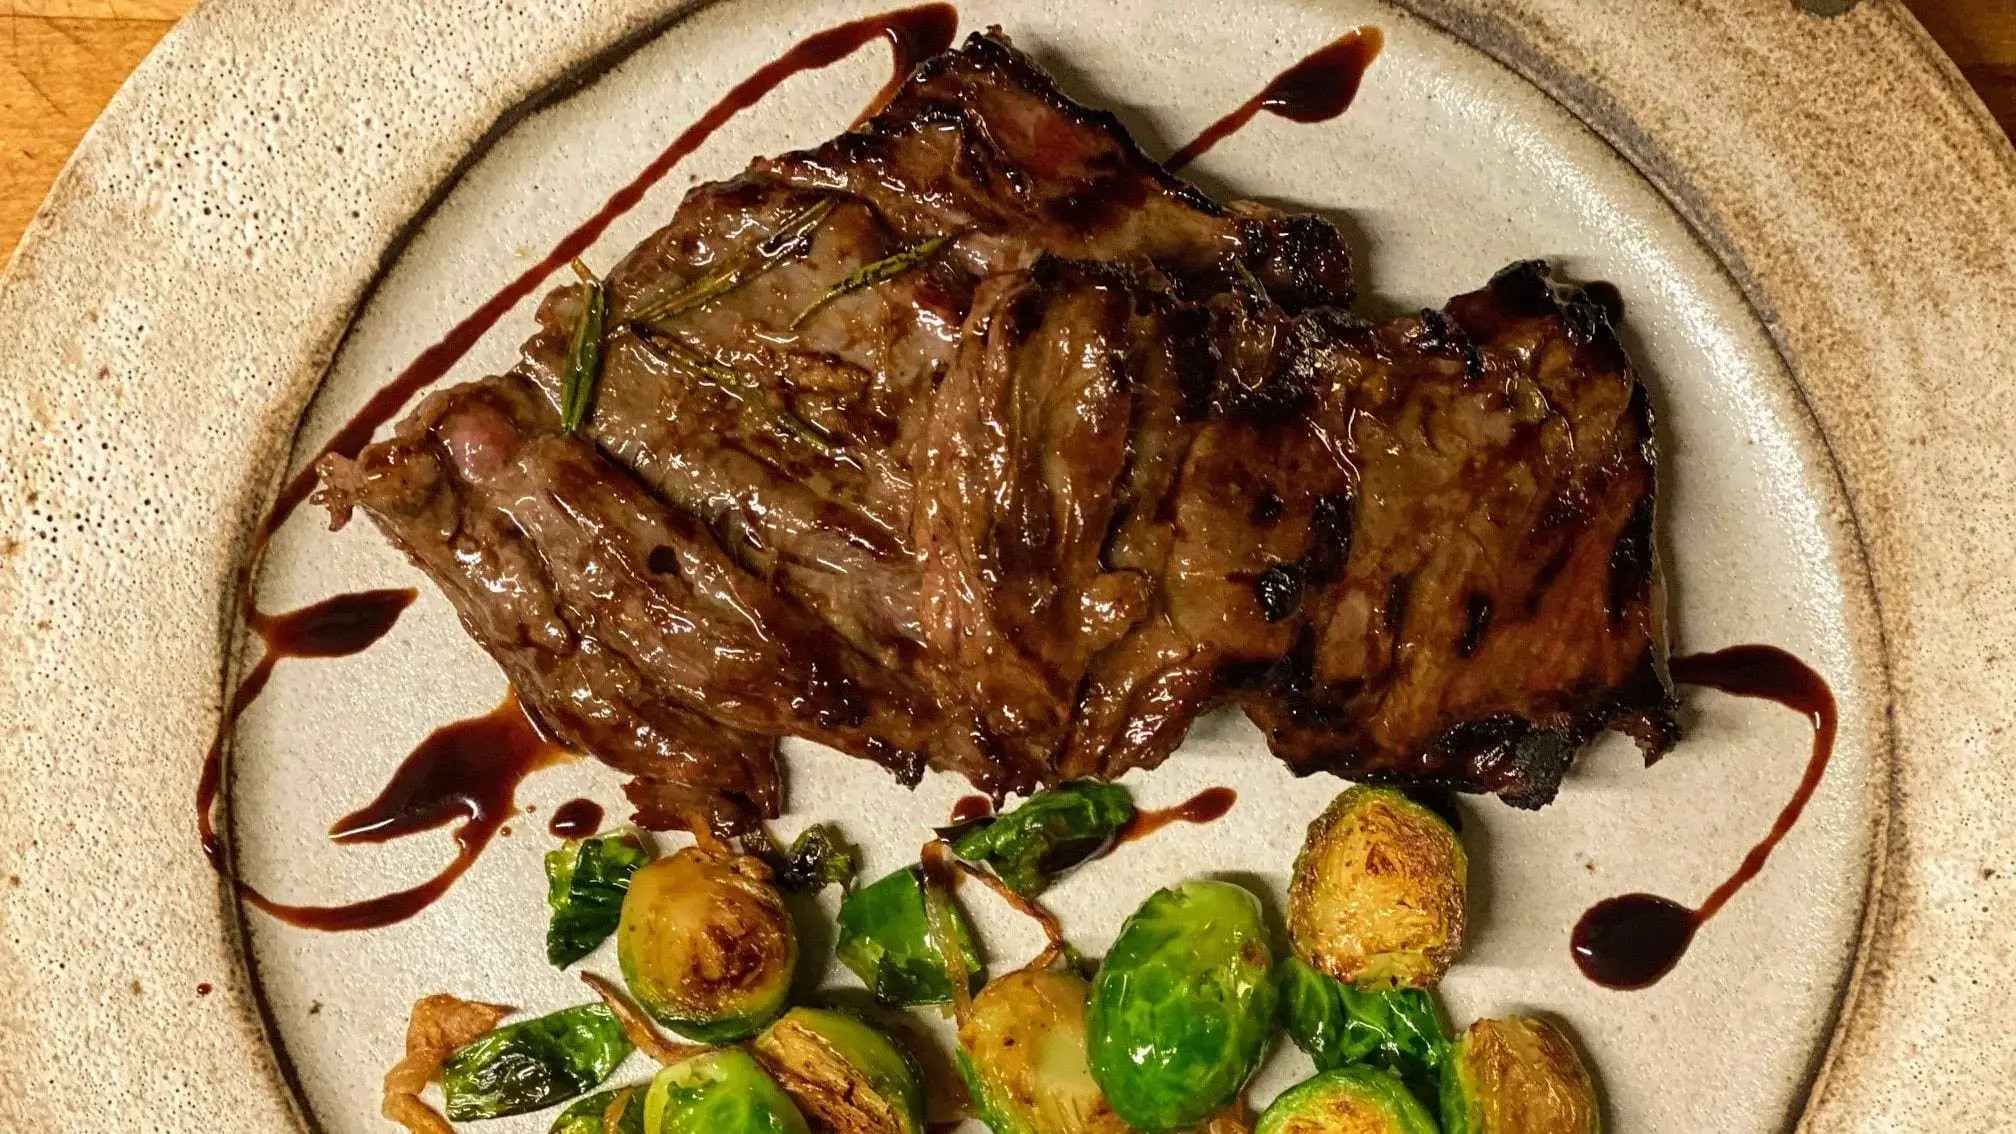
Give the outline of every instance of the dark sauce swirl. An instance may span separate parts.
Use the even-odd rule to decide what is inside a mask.
[[[1360,89],[1365,72],[1383,48],[1383,35],[1376,26],[1354,29],[1278,74],[1261,92],[1215,122],[1163,164],[1172,171],[1179,170],[1245,126],[1262,110],[1299,123],[1318,123],[1338,117],[1350,107]]]
[[[1695,909],[1653,894],[1631,893],[1603,900],[1585,912],[1574,929],[1570,946],[1577,965],[1590,980],[1612,989],[1641,989],[1656,983],[1676,966],[1702,926],[1763,869],[1771,853],[1796,824],[1820,784],[1831,759],[1838,723],[1837,704],[1826,681],[1799,659],[1773,646],[1741,645],[1710,653],[1674,658],[1670,666],[1674,682],[1712,688],[1737,696],[1774,701],[1807,717],[1813,728],[1812,750],[1800,782],[1764,838],[1755,844],[1733,873]]]

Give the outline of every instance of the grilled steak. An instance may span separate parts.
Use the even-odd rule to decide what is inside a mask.
[[[810,151],[757,161],[742,177],[693,190],[668,225],[630,253],[609,277],[611,308],[624,320],[733,276],[742,282],[709,301],[651,319],[654,337],[619,336],[604,366],[589,436],[668,501],[708,518],[747,561],[884,664],[916,664],[918,570],[910,533],[913,459],[934,386],[947,370],[979,281],[1053,255],[1125,262],[1202,295],[1224,290],[1242,276],[1263,281],[1290,308],[1352,300],[1349,253],[1327,223],[1246,204],[1224,209],[1144,156],[1111,116],[1075,105],[1002,39],[974,35],[965,48],[929,61],[865,127]],[[541,332],[525,345],[523,370],[558,398],[576,301],[564,290],[541,310]],[[879,284],[820,301],[852,272],[942,238],[925,262]]]
[[[935,717],[932,703],[895,672],[874,664],[727,556],[691,514],[664,506],[583,440],[561,434],[557,413],[529,382],[509,375],[437,392],[387,441],[368,448],[356,462],[327,458],[322,496],[338,525],[358,506],[450,596],[469,631],[505,668],[527,707],[558,737],[643,780],[633,791],[646,820],[664,826],[706,825],[732,831],[780,805],[773,744],[780,735],[801,735],[886,764],[901,778],[914,783]]]
[[[957,360],[936,398],[917,510],[929,639],[997,735],[1024,738],[1059,775],[1109,775],[1161,761],[1202,706],[1222,695],[1241,703],[1289,765],[1359,778],[1441,782],[1533,807],[1550,800],[1572,754],[1605,726],[1627,729],[1655,756],[1674,740],[1669,696],[1656,670],[1660,627],[1650,542],[1653,478],[1649,409],[1601,309],[1529,262],[1447,307],[1374,328],[1327,309],[1292,317],[1261,297],[1225,294],[1199,306],[1146,290],[1109,266],[1046,264],[984,285]]]
[[[1452,785],[1535,807],[1551,798],[1574,752],[1606,726],[1629,730],[1653,757],[1673,742],[1651,534],[1653,463],[1649,410],[1602,309],[1528,263],[1438,310],[1374,327],[1353,317],[1349,254],[1329,224],[1248,204],[1217,205],[1143,156],[1112,117],[1073,104],[996,34],[928,62],[868,124],[813,150],[758,161],[735,179],[701,187],[608,277],[611,324],[591,418],[579,437],[562,434],[555,411],[582,288],[554,291],[515,373],[437,394],[389,441],[324,465],[325,497],[338,524],[359,506],[441,586],[532,707],[561,736],[633,775],[642,822],[736,830],[779,807],[774,738],[801,736],[880,762],[911,783],[929,763],[998,794],[1160,763],[1210,704],[1237,702],[1295,770]]]

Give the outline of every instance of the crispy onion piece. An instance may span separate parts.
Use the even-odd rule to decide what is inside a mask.
[[[385,1073],[381,1113],[413,1134],[455,1134],[449,1122],[419,1098],[428,1083],[438,1077],[450,1053],[493,1030],[499,1021],[513,1012],[514,1008],[463,1000],[449,994],[436,994],[417,1001],[411,1010],[404,1057]]]
[[[626,996],[609,981],[591,972],[581,972],[581,980],[596,993],[610,1010],[634,1046],[651,1058],[664,1065],[676,1063],[710,1049],[704,1045],[679,1044],[666,1039],[649,1018]]]

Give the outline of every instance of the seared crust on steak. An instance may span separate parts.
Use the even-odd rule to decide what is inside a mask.
[[[1454,299],[1443,309],[1372,330],[1356,341],[1369,362],[1356,380],[1346,419],[1330,406],[1313,415],[1349,428],[1357,485],[1343,570],[1304,594],[1310,622],[1292,647],[1240,700],[1279,756],[1299,771],[1327,770],[1362,780],[1440,783],[1535,808],[1551,800],[1573,755],[1605,727],[1629,732],[1652,761],[1677,740],[1674,700],[1663,677],[1663,605],[1652,539],[1655,461],[1650,407],[1602,309],[1577,289],[1556,286],[1538,261],[1506,268],[1486,288]]]
[[[1540,264],[1515,265],[1486,288],[1436,310],[1373,327],[1325,309],[1294,318],[1255,296],[1222,295],[1199,307],[1145,289],[1109,266],[1049,263],[984,285],[959,356],[939,392],[918,483],[929,639],[997,735],[1017,738],[1058,775],[1114,774],[1165,758],[1197,711],[1218,696],[1239,702],[1290,766],[1359,778],[1439,782],[1534,807],[1551,798],[1573,752],[1606,726],[1631,730],[1654,756],[1673,742],[1672,702],[1656,670],[1660,615],[1649,546],[1653,472],[1650,410],[1603,314],[1573,290],[1554,288]]]

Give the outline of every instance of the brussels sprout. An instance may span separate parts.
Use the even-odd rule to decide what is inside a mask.
[[[1125,923],[1098,973],[1087,1017],[1091,1071],[1115,1112],[1131,1124],[1148,1131],[1168,1131],[1200,1123],[1236,1095],[1256,1066],[1271,1035],[1275,1009],[1272,958],[1258,900],[1241,887],[1217,881],[1191,881],[1155,893]]]
[[[634,1049],[611,1013],[601,1003],[574,1007],[497,1029],[454,1052],[444,1063],[441,1076],[447,1115],[456,1122],[528,1113],[578,1096],[601,1084]]]
[[[954,989],[944,953],[934,939],[926,912],[922,868],[913,866],[891,874],[849,896],[838,913],[837,959],[858,975],[879,1001],[900,1005],[938,1004],[952,1001]],[[970,992],[977,991],[984,978],[983,965],[970,924],[955,904],[950,906],[950,922]]]
[[[1319,1070],[1331,1070],[1353,1064],[1369,1064],[1394,1072],[1423,1099],[1434,1099],[1440,1070],[1447,1057],[1449,1040],[1431,992],[1408,988],[1359,989],[1339,982],[1288,956],[1276,966],[1282,1022],[1297,1045],[1311,1056]]]
[[[651,1082],[644,1104],[646,1134],[811,1134],[805,1118],[781,1088],[748,1053],[734,1047],[701,1054],[662,1069]]]
[[[1042,892],[1056,877],[1101,852],[1135,812],[1125,788],[1092,780],[1074,780],[1037,793],[1016,809],[963,833],[952,844],[958,858],[987,864],[1011,889],[1030,898]]]
[[[733,859],[692,846],[639,870],[632,878],[618,928],[618,959],[624,980],[638,1002],[653,1018],[691,1038],[709,1043],[728,1043],[754,1034],[784,1008],[799,953],[793,923],[778,891],[768,881],[768,869],[749,857]]]
[[[1090,986],[1074,973],[1028,967],[994,980],[975,998],[960,1025],[957,1064],[980,1117],[995,1134],[1129,1134],[1130,1128],[1111,1110],[1090,1071],[1086,1050],[1085,1012]]]
[[[1389,788],[1355,787],[1344,791],[1310,827],[1289,888],[1288,928],[1294,951],[1308,964],[1340,980],[1361,986],[1384,983],[1426,988],[1437,983],[1462,947],[1465,925],[1466,856],[1453,831],[1438,815]]]
[[[854,1016],[835,1011],[798,1006],[787,1013],[753,1041],[753,1052],[821,1134],[922,1134],[925,1128],[925,1106],[920,1074],[910,1057],[887,1036]]]
[[[549,881],[548,902],[552,911],[546,939],[548,962],[562,969],[585,957],[618,927],[623,901],[633,874],[651,858],[638,833],[630,831],[581,840],[571,840],[545,856],[545,870]]]
[[[1286,1091],[1273,1102],[1261,1116],[1254,1134],[1438,1134],[1435,1118],[1397,1077],[1372,1067],[1352,1066],[1324,1072]]]
[[[1516,1017],[1504,1020],[1479,1020],[1456,1042],[1442,1080],[1441,1115],[1446,1134],[1600,1134],[1600,1115],[1593,1083],[1573,1044],[1560,1029],[1538,1018]]]
[[[796,892],[816,892],[830,885],[849,886],[858,870],[857,853],[830,826],[815,823],[802,830],[780,856],[782,860],[778,870],[778,882],[784,889]]]
[[[584,1096],[568,1106],[549,1129],[549,1134],[645,1134],[644,1109],[645,1090],[643,1086],[632,1086]],[[614,1123],[609,1122],[612,1107],[619,1106]]]

